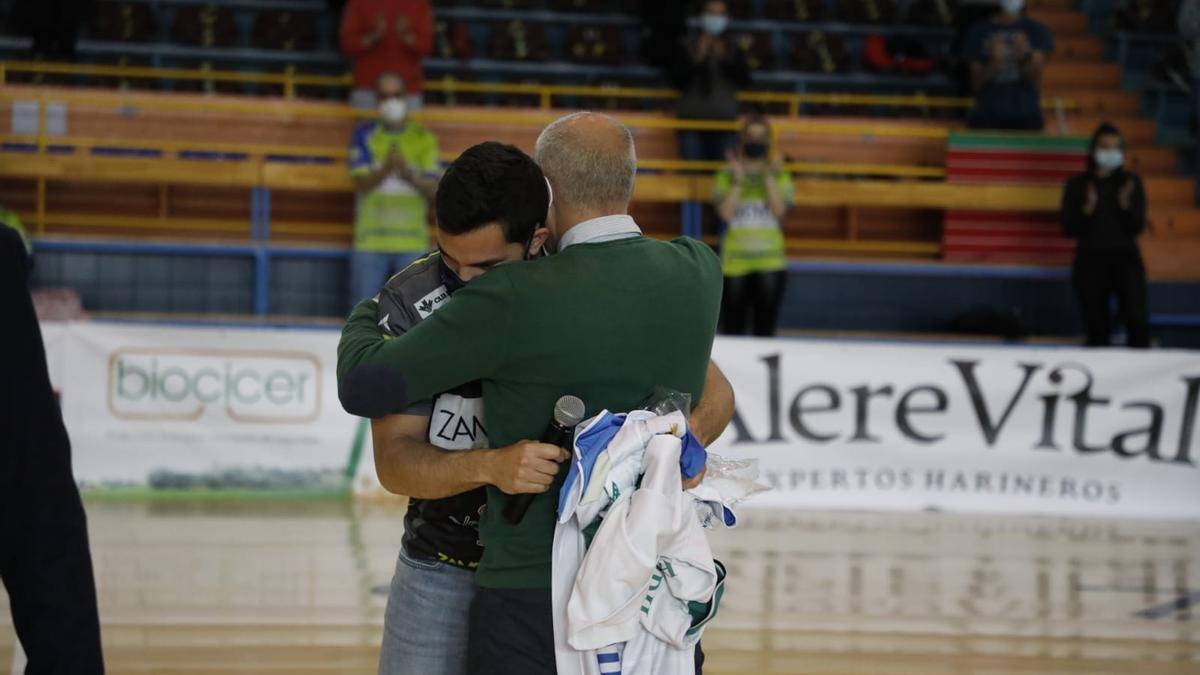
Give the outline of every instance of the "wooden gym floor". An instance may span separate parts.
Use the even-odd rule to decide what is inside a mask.
[[[739,529],[713,535],[714,548],[731,572],[722,613],[704,637],[710,675],[758,673],[883,675],[1200,674],[1200,523],[918,514],[745,512]],[[394,503],[306,502],[118,503],[87,502],[109,673],[190,675],[292,673],[306,675],[374,672],[385,596],[401,533],[401,509]],[[0,594],[0,674],[7,674],[15,643],[5,595]]]

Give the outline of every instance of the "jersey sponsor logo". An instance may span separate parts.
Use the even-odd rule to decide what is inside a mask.
[[[483,406],[481,398],[466,398],[456,394],[443,394],[436,399],[430,420],[429,435],[430,443],[442,449],[461,450],[484,448],[488,447],[488,436],[483,420]]]
[[[441,285],[433,291],[426,295],[416,302],[413,306],[417,311],[421,319],[428,318],[447,301],[451,298],[445,285]]]

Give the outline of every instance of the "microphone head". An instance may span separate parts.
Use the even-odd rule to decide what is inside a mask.
[[[557,400],[554,411],[554,418],[557,424],[563,427],[573,427],[579,424],[583,420],[585,413],[585,404],[580,398],[570,395],[566,395]]]

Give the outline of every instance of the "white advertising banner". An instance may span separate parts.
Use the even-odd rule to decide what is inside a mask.
[[[335,373],[337,331],[155,327],[97,322],[65,324],[45,332],[48,347],[58,340],[55,386],[60,391],[64,419],[72,438],[75,478],[86,488],[339,490],[347,488],[360,458],[369,461],[370,448],[356,442],[357,420],[344,412],[337,400]]]
[[[1200,479],[1197,416],[1200,411],[1200,353],[1180,352],[894,344],[789,340],[718,339],[713,356],[732,382],[737,396],[737,417],[712,450],[733,457],[757,457],[771,492],[754,497],[756,506],[904,510],[931,509],[978,511],[1200,518]]]
[[[754,497],[756,507],[978,511],[1200,518],[1200,353],[720,338],[713,355],[735,387],[738,413],[726,433],[711,449],[731,458],[756,457],[771,491]],[[43,325],[51,372],[73,442],[76,477],[86,489],[257,489],[334,490],[354,486],[359,492],[377,490],[366,425],[343,412],[337,398],[335,374],[337,331],[192,328],[87,322]]]

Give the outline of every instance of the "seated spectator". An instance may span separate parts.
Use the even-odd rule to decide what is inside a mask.
[[[391,275],[405,268],[428,250],[427,204],[435,195],[439,170],[437,138],[432,132],[408,118],[404,80],[396,73],[385,73],[380,76],[375,97],[378,101],[379,120],[365,123],[357,128],[351,143],[349,166],[357,191],[356,217],[350,280],[351,305],[375,295]]]
[[[90,34],[93,39],[105,41],[136,42],[148,42],[156,40],[157,22],[148,4],[137,2],[102,2],[97,5],[96,14]]]
[[[792,177],[783,167],[782,155],[777,150],[772,154],[772,136],[767,118],[753,115],[746,120],[736,150],[731,152],[727,168],[717,173],[714,183],[714,198],[718,214],[727,224],[721,247],[722,263],[725,282],[722,303],[722,331],[730,335],[771,336],[775,334],[786,281],[787,254],[781,220],[794,200]]]
[[[180,44],[207,47],[223,47],[232,46],[237,41],[237,29],[232,10],[226,6],[209,4],[184,6],[177,9],[172,25],[171,36],[173,41]]]
[[[430,53],[433,46],[433,16],[428,0],[350,0],[343,12],[339,35],[342,52],[353,61],[353,89],[351,93],[351,105],[362,108],[375,108],[374,86],[382,72],[398,73],[407,85],[407,104],[414,110],[422,105],[422,94],[423,75],[421,61]]]
[[[492,26],[488,39],[488,58],[510,61],[530,61],[541,62],[549,59],[549,46],[543,26],[538,23],[527,23],[521,20],[512,20]]]
[[[567,32],[567,57],[571,62],[596,65],[618,65],[624,61],[624,44],[622,32],[618,26],[608,25],[604,26],[572,25]]]
[[[1045,25],[1025,16],[1024,0],[1003,0],[1001,11],[988,20],[981,21],[973,27],[965,45],[965,57],[972,65],[972,81],[976,99],[968,118],[969,127],[978,129],[1040,130],[1045,126],[1041,109],[1041,76],[1047,60],[1053,49],[1053,39],[1050,31]]]
[[[1062,195],[1061,219],[1064,235],[1078,240],[1073,271],[1073,281],[1085,327],[1087,347],[1109,346],[1111,339],[1109,303],[1112,296],[1117,298],[1119,315],[1126,328],[1128,347],[1145,348],[1150,344],[1146,272],[1137,242],[1146,225],[1146,197],[1140,176],[1124,169],[1124,142],[1118,128],[1104,123],[1094,133],[1089,150],[1087,171],[1069,178]]]
[[[725,34],[728,26],[728,16],[725,3],[720,0],[711,0],[704,4],[700,17],[701,31],[687,37],[681,45],[672,72],[674,83],[681,93],[677,108],[678,118],[697,120],[736,120],[739,112],[737,97],[738,90],[749,84],[749,71],[745,55]],[[680,154],[685,160],[721,161],[736,139],[733,133],[721,131],[680,130],[679,135]]]

